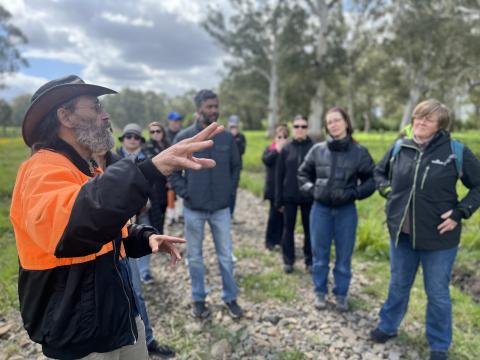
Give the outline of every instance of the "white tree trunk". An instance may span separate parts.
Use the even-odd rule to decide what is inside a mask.
[[[347,93],[348,101],[347,99],[348,107],[348,113],[350,117],[353,129],[354,127],[355,129],[355,105],[354,103],[355,99],[354,80],[354,74],[352,66],[350,64],[348,74],[348,88]]]
[[[276,63],[272,63],[271,70],[271,79],[269,85],[269,92],[268,115],[268,132],[269,136],[273,136],[275,127],[278,121],[278,75],[276,71],[277,65]]]
[[[309,125],[310,129],[309,133],[314,138],[320,137],[322,132],[322,123],[324,112],[324,98],[326,90],[326,87],[324,79],[320,79],[317,84],[316,92],[311,100],[310,105]],[[325,0],[316,0],[315,12],[319,19],[320,23],[320,27],[317,35],[316,44],[316,62],[321,65],[327,52],[327,38],[328,20],[329,10]]]
[[[322,119],[324,111],[324,101],[323,101],[326,89],[325,81],[322,79],[320,79],[317,85],[316,93],[312,98],[310,104],[309,127],[309,133],[312,137],[316,138],[320,136],[322,132]]]
[[[410,123],[413,110],[421,96],[422,92],[421,88],[418,86],[412,86],[414,87],[410,88],[409,97],[405,105],[404,111],[401,123],[400,124],[399,131],[401,131]]]

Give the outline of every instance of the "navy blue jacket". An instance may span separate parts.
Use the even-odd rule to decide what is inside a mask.
[[[229,207],[230,197],[237,187],[239,182],[240,168],[240,158],[238,148],[232,135],[229,132],[225,131],[213,137],[214,146],[193,154],[195,157],[204,158],[210,158],[216,161],[216,166],[210,169],[177,171],[173,173],[168,180],[176,193],[184,199],[184,206],[192,210],[209,211],[214,211]],[[201,126],[197,123],[194,124],[180,132],[175,138],[175,142],[194,136],[202,130]]]

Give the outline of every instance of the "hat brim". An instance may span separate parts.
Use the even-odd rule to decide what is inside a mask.
[[[89,84],[62,84],[51,88],[38,96],[38,98],[33,101],[27,110],[22,125],[22,135],[25,143],[30,147],[35,143],[35,128],[46,115],[60,105],[76,97],[84,95],[99,96],[109,94],[116,94],[116,91],[105,87]]]
[[[126,133],[121,136],[117,138],[121,142],[123,142],[124,137],[128,134],[132,134],[136,135],[140,137],[142,143],[145,143],[146,141],[146,139],[141,135],[139,135],[135,133]]]

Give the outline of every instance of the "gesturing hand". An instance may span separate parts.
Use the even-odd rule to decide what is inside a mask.
[[[166,176],[170,175],[173,171],[183,169],[190,169],[199,170],[203,168],[211,168],[216,165],[215,161],[211,159],[199,158],[194,157],[192,153],[197,152],[212,146],[214,141],[207,140],[224,131],[224,127],[217,124],[217,123],[213,123],[192,137],[181,141],[173,145],[152,158],[153,163],[162,174]]]
[[[152,234],[149,238],[149,245],[152,250],[152,253],[162,252],[169,253],[171,257],[171,265],[175,266],[178,261],[182,259],[181,254],[175,246],[177,244],[186,243],[186,240],[180,238],[163,235]]]
[[[455,229],[458,224],[454,219],[449,218],[453,211],[454,210],[449,210],[441,215],[441,218],[445,220],[436,228],[439,230],[440,234],[442,234],[448,231],[453,231],[451,230]]]

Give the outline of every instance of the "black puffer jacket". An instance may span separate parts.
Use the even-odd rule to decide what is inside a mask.
[[[264,189],[264,199],[274,200],[275,194],[275,178],[276,164],[278,159],[279,153],[276,149],[273,144],[271,144],[265,148],[262,158],[262,160],[266,168],[266,179]]]
[[[304,141],[293,140],[284,147],[280,153],[278,158],[275,179],[275,204],[278,209],[286,203],[294,203],[298,204],[311,203],[313,198],[308,194],[301,193],[299,189],[299,184],[297,178],[297,172],[306,155],[313,145],[312,141],[308,136]]]
[[[351,136],[348,136],[340,140],[334,140],[330,138],[325,142],[320,143],[314,146],[307,155],[298,172],[298,178],[300,185],[302,191],[313,195],[314,199],[324,205],[335,207],[341,206],[370,196],[375,190],[375,185],[373,177],[374,163],[367,149],[352,140]]]
[[[406,216],[410,214],[410,224],[412,245],[415,249],[426,250],[436,250],[452,248],[459,244],[461,232],[461,223],[453,230],[440,235],[437,226],[442,222],[441,215],[449,210],[454,210],[450,218],[458,222],[462,219],[468,219],[480,205],[480,162],[468,148],[464,147],[461,181],[471,191],[459,202],[457,198],[456,186],[458,175],[455,162],[450,143],[450,135],[445,130],[440,130],[422,152],[412,140],[408,139],[403,140],[400,150],[392,160],[392,147],[385,155],[375,169],[375,179],[378,189],[392,188],[387,196],[386,209],[387,223],[391,238],[397,241]]]

